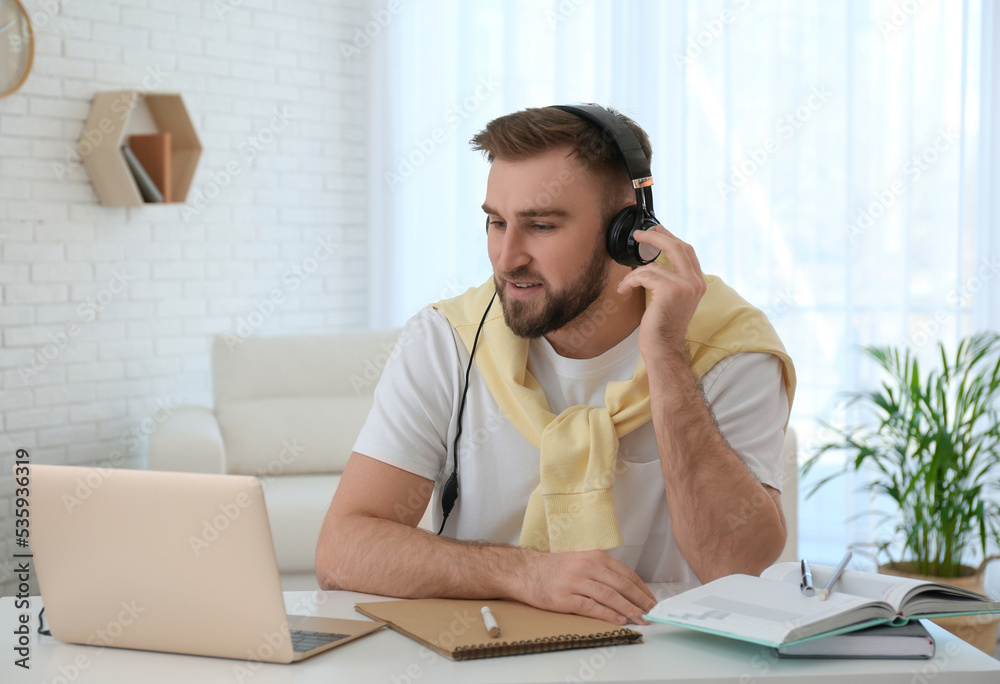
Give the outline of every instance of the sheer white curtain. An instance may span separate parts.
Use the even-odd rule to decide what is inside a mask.
[[[662,223],[695,246],[705,271],[720,275],[771,317],[798,367],[799,383],[792,421],[806,452],[815,439],[817,419],[833,420],[839,393],[872,383],[876,372],[857,352],[862,343],[907,343],[928,354],[939,338],[951,346],[962,335],[1000,323],[1000,237],[1000,134],[995,97],[1000,91],[993,40],[1000,36],[993,2],[941,0],[886,2],[850,2],[741,0],[698,2],[568,0],[468,2],[422,0],[404,4],[372,47],[371,300],[372,326],[400,325],[421,306],[484,281],[490,274],[481,209],[488,167],[466,141],[491,118],[525,107],[592,101],[616,107],[642,124],[653,141],[656,212]],[[836,561],[847,543],[868,538],[866,523],[844,521],[869,505],[850,494],[854,484],[846,480],[801,503],[800,548],[820,561]]]

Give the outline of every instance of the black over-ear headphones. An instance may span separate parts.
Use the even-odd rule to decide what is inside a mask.
[[[652,229],[660,223],[653,214],[652,179],[649,161],[634,133],[616,116],[604,108],[594,105],[580,105],[570,106],[558,105],[553,107],[578,116],[596,124],[615,144],[622,155],[636,194],[636,203],[619,211],[609,224],[606,241],[608,252],[618,262],[627,266],[638,266],[651,262],[659,255],[659,251],[649,245],[637,242],[634,238],[635,231]],[[459,407],[458,421],[453,447],[453,470],[442,490],[441,500],[443,516],[438,535],[442,534],[446,522],[457,500],[458,494],[458,444],[462,429],[462,421],[468,390],[470,372],[479,338],[488,313],[496,297],[494,293],[478,327],[465,374],[465,381]],[[486,223],[488,229],[490,220],[487,216]]]
[[[624,208],[613,217],[606,233],[607,249],[614,260],[626,266],[639,266],[653,261],[659,254],[659,250],[647,244],[637,242],[634,238],[634,233],[639,230],[650,230],[660,223],[653,214],[652,179],[650,164],[637,138],[630,128],[613,113],[597,105],[556,105],[552,107],[578,116],[597,125],[607,137],[612,140],[622,155],[636,194],[636,204]]]

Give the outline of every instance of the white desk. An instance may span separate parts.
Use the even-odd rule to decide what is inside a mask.
[[[638,627],[644,634],[644,644],[452,662],[388,628],[293,665],[251,664],[243,661],[67,644],[36,635],[40,598],[31,599],[31,672],[15,666],[13,630],[17,623],[13,596],[0,598],[0,682],[35,684],[113,684],[137,681],[141,684],[223,682],[232,684],[309,683],[464,684],[497,683],[520,684],[578,682],[675,682],[763,684],[767,682],[852,683],[1000,683],[1000,663],[936,626],[928,625],[937,641],[937,655],[931,660],[778,660],[771,649],[660,624]],[[285,592],[285,600],[289,613],[365,619],[353,610],[353,603],[380,598],[349,592]]]

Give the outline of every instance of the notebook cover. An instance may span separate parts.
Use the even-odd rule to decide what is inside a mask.
[[[129,146],[134,154],[164,197],[163,202],[172,202],[171,163],[171,136],[170,132],[152,134],[134,135],[129,136]]]
[[[912,621],[903,626],[881,625],[847,633],[810,640],[789,646],[778,647],[778,656],[783,657],[860,658],[891,659],[928,659],[934,656],[935,648],[935,640],[920,621]]]
[[[515,602],[498,600],[416,599],[355,604],[355,609],[368,617],[386,622],[394,629],[453,660],[459,660],[641,642],[641,633],[606,622],[581,616],[550,612]],[[500,637],[491,637],[486,629],[480,610],[483,605],[489,605],[501,630]]]

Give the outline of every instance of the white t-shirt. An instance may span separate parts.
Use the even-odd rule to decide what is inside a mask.
[[[453,469],[453,452],[461,393],[470,353],[443,314],[427,306],[408,321],[376,387],[373,408],[353,450],[436,482],[431,502],[435,532],[441,525],[440,491]],[[539,483],[539,453],[506,419],[473,363],[458,449],[459,496],[443,534],[458,539],[517,544],[528,499]],[[702,390],[724,437],[759,481],[780,490],[782,475],[781,452],[788,407],[780,360],[769,354],[743,352],[720,361],[702,379]],[[614,494],[624,545],[608,552],[650,582],[698,581],[673,539],[662,472],[652,422],[621,437]],[[544,389],[551,411],[556,414],[573,405],[603,406],[606,383],[631,379],[639,356],[636,332],[602,355],[589,359],[572,359],[560,356],[543,337],[530,341],[528,369]]]

